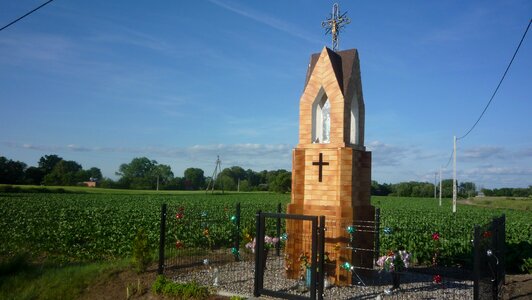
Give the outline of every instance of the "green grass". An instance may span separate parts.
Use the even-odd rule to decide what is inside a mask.
[[[27,185],[12,185],[0,184],[0,194],[3,192],[13,193],[11,192],[34,193],[78,193],[101,194],[111,194],[134,195],[183,195],[206,194],[205,190],[195,191],[171,190],[138,190],[124,189],[96,188],[77,186],[49,186]],[[268,194],[268,192],[243,192],[227,191],[223,194]],[[221,193],[220,191],[216,191],[216,193]]]
[[[467,199],[472,205],[476,205],[490,208],[511,209],[524,210],[528,211],[532,211],[532,198],[516,197],[481,197],[477,198]]]
[[[0,299],[77,299],[82,293],[84,289],[92,284],[99,278],[116,271],[124,269],[128,265],[128,260],[120,260],[111,263],[105,262],[63,266],[46,264],[35,264],[19,262],[13,267],[12,265],[6,273],[6,267],[0,275]],[[11,262],[3,262],[3,267]]]

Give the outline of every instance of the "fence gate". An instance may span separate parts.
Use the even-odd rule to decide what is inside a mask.
[[[500,217],[495,218],[489,223],[482,226],[475,226],[474,235],[474,300],[489,299],[500,299],[502,288],[505,278],[505,255],[505,214]]]
[[[324,234],[325,222],[325,217],[275,213],[267,213],[259,211],[256,215],[256,230],[255,263],[254,296],[257,297],[264,295],[287,299],[323,299],[324,278],[323,269],[325,242]],[[272,235],[277,235],[281,240],[279,244],[289,239],[294,239],[305,240],[306,244],[310,243],[311,249],[311,253],[306,257],[305,264],[308,262],[307,277],[304,283],[307,286],[305,291],[298,290],[302,284],[299,280],[289,279],[286,277],[285,268],[286,258],[277,252],[277,257],[273,256],[268,259],[269,248],[268,241],[265,242],[265,237],[270,231]],[[303,231],[311,234],[302,237],[303,233],[290,233],[294,235],[299,234],[297,237],[273,232],[274,227],[279,228],[279,226],[271,226],[290,219],[290,222],[297,222],[303,228],[309,228]],[[277,283],[270,282],[275,280]]]

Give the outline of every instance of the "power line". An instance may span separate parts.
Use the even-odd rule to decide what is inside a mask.
[[[487,104],[479,117],[472,127],[468,130],[466,134],[456,139],[459,140],[464,138],[474,129],[481,119],[494,98],[506,75],[514,60],[529,29],[531,22],[532,24],[532,19],[531,19],[520,41],[518,46],[515,51],[502,77],[499,82],[488,103]]]
[[[53,1],[54,0],[50,0],[42,4],[36,8],[32,10],[20,17],[6,25],[1,28],[0,27],[0,31],[1,31],[12,25],[29,15],[43,7]]]
[[[453,149],[450,154],[449,160],[448,161],[444,168],[447,168],[451,161],[454,153],[454,149]]]

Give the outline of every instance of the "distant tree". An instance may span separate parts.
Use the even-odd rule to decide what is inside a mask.
[[[27,184],[38,185],[42,184],[45,174],[45,173],[42,168],[32,166],[32,167],[27,168],[25,172],[25,181]]]
[[[63,160],[62,158],[54,154],[50,155],[46,155],[40,158],[40,159],[38,163],[38,167],[42,169],[45,175],[51,173],[56,164]]]
[[[82,175],[83,177],[82,166],[74,161],[69,161],[61,160],[55,165],[51,172],[44,176],[44,185],[62,185],[60,186],[74,185],[83,180]]]
[[[102,173],[100,169],[95,167],[93,167],[87,170],[89,178],[95,178],[99,180],[103,179]]]
[[[251,189],[258,186],[261,182],[260,181],[260,177],[258,173],[250,169],[249,169],[247,170],[246,171],[246,178],[248,182]]]
[[[194,190],[203,189],[205,186],[205,179],[204,172],[202,169],[196,168],[187,168],[184,172],[184,176],[186,189]]]
[[[98,181],[100,189],[101,188],[117,188],[119,187],[116,181],[113,180],[109,178],[105,177],[100,177],[99,181]]]
[[[410,183],[406,182],[402,182],[397,184],[392,185],[392,188],[395,196],[402,197],[410,197],[412,194],[412,186]]]
[[[216,184],[216,187],[223,187],[224,190],[233,191],[235,191],[237,188],[237,184],[233,178],[228,175],[224,174],[220,174],[220,176],[218,176]]]
[[[162,164],[160,164],[155,167],[154,172],[156,177],[158,177],[159,183],[159,187],[162,189],[171,182],[174,177],[174,175],[172,171],[170,166]]]
[[[382,196],[387,196],[392,193],[392,189],[391,184],[385,184],[387,183],[381,184],[380,185],[377,181],[373,180],[371,184],[371,195]]]
[[[274,173],[275,175],[270,176],[269,179],[269,190],[274,192],[281,193],[285,193],[290,191],[291,189],[291,172],[289,172],[285,170],[279,170]]]
[[[5,157],[1,156],[0,159],[0,183],[11,184],[20,184],[24,183],[26,164],[22,162],[18,161],[14,161]]]
[[[476,185],[472,182],[461,182],[458,186],[458,192],[460,196],[460,197],[465,198],[473,197],[476,196],[477,192],[476,191]]]
[[[453,196],[453,179],[445,179],[443,180],[442,181],[442,197],[445,198],[452,198]]]
[[[246,178],[245,180],[241,180],[240,182],[239,191],[244,192],[246,192],[251,191],[251,187],[248,180]]]
[[[185,182],[184,178],[180,177],[174,177],[170,182],[163,187],[164,189],[171,190],[185,190]]]
[[[145,157],[138,158],[134,158],[129,164],[124,164],[120,165],[119,170],[115,175],[121,176],[118,182],[120,186],[125,188],[140,189],[153,189],[156,184],[156,171],[157,161],[149,159]]]

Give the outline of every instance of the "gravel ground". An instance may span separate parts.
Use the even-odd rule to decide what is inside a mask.
[[[366,286],[359,284],[346,287],[330,287],[325,290],[324,299],[446,299],[473,299],[473,281],[455,280],[444,277],[442,284],[433,284],[431,275],[408,272],[401,276],[401,282],[400,289],[389,294],[385,291],[391,287],[391,275],[384,273],[379,273],[371,282],[365,282]],[[176,282],[187,282],[194,281],[207,286],[213,286],[216,272],[218,279],[216,289],[222,292],[234,294],[252,298],[254,283],[254,260],[246,261],[234,262],[218,265],[211,263],[193,268],[175,270],[169,274]],[[297,280],[285,278],[283,257],[269,256],[264,276],[264,289],[308,296],[308,292],[302,293],[297,291]]]

